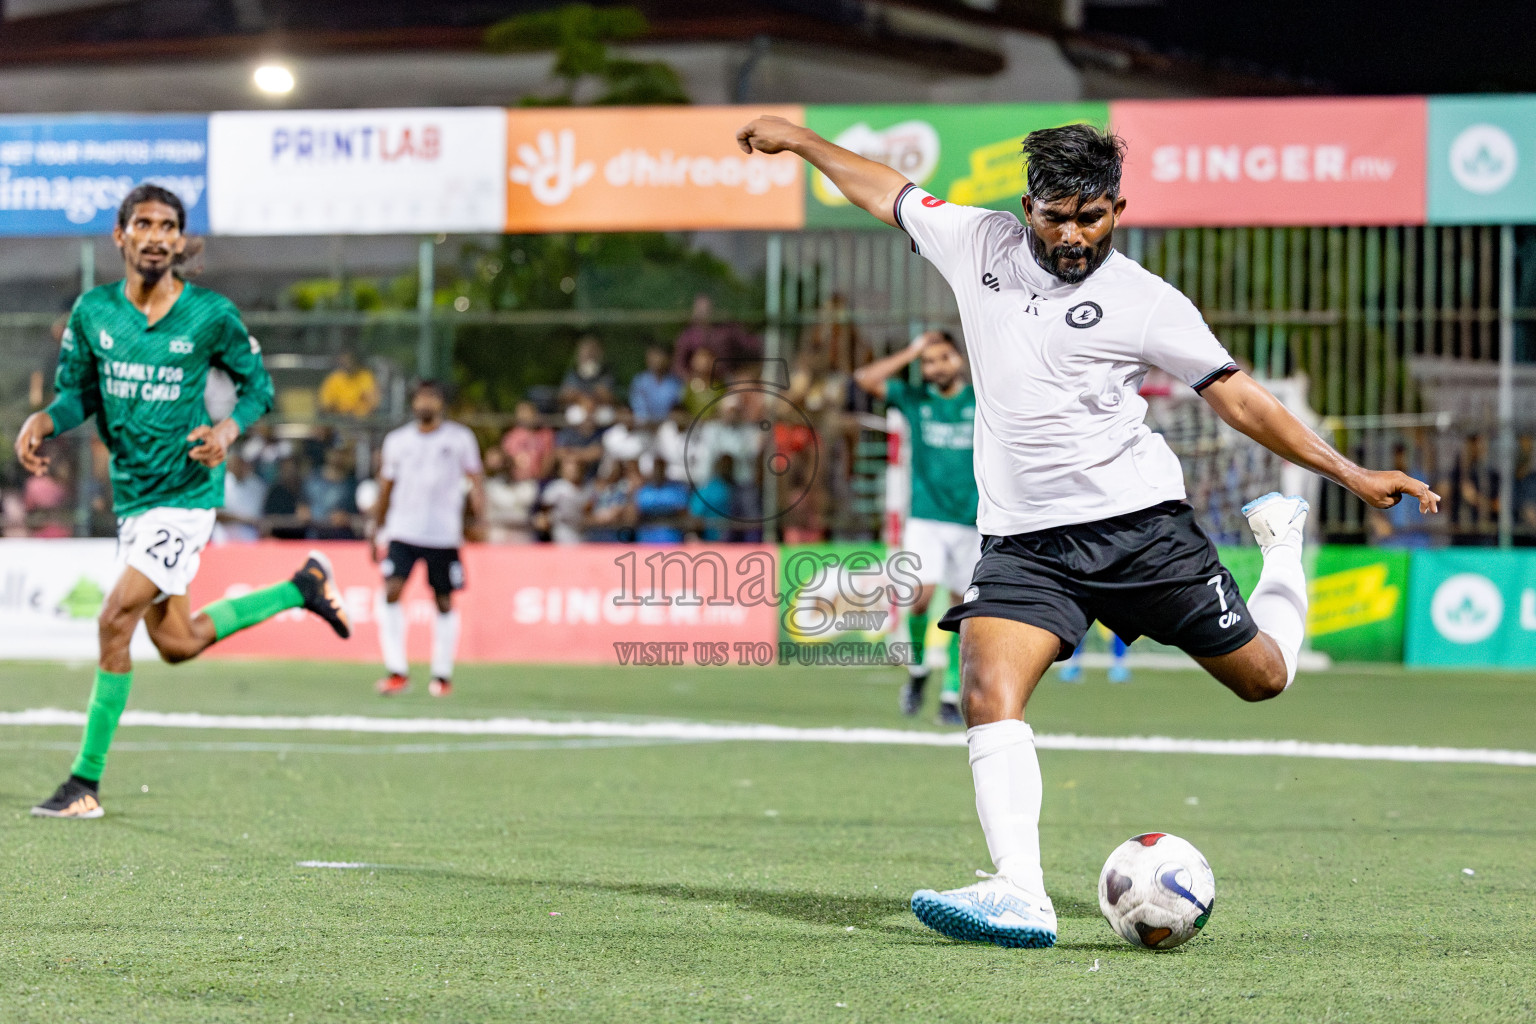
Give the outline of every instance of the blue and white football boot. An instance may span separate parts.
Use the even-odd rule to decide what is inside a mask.
[[[1048,896],[1030,893],[1003,876],[977,871],[981,881],[963,888],[942,892],[921,889],[912,896],[912,911],[924,924],[947,937],[962,941],[989,942],[1005,947],[1028,948],[1048,948],[1055,944],[1057,936],[1057,917]]]
[[[1267,551],[1276,544],[1288,541],[1294,537],[1299,548],[1304,533],[1306,521],[1310,506],[1306,500],[1299,496],[1284,496],[1277,492],[1270,492],[1244,505],[1241,511],[1248,521],[1252,532],[1261,550]]]

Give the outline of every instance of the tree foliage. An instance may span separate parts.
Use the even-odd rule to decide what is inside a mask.
[[[610,55],[609,44],[640,38],[650,29],[641,11],[627,6],[597,8],[587,4],[572,4],[560,8],[516,16],[493,25],[485,33],[486,48],[498,52],[553,50],[555,57],[551,75],[558,80],[558,92],[552,95],[523,97],[523,106],[565,106],[577,103],[577,93],[584,81],[595,80],[601,90],[591,105],[629,105],[684,104],[690,102],[677,71],[664,62],[634,60]]]
[[[761,319],[762,295],[760,282],[744,282],[729,265],[712,254],[692,247],[685,236],[656,233],[616,233],[506,236],[489,245],[466,245],[457,280],[471,310],[599,310],[672,311],[677,318],[666,322],[630,322],[516,327],[467,324],[455,331],[455,378],[463,398],[484,408],[507,411],[532,388],[556,385],[570,361],[577,337],[593,332],[604,342],[610,365],[622,382],[642,367],[644,347],[654,343],[670,346],[687,317],[694,295],[708,293],[721,315],[750,322]]]

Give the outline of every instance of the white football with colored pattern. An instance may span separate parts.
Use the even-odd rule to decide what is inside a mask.
[[[1133,837],[1113,850],[1103,868],[1099,882],[1099,902],[1102,914],[1115,932],[1134,946],[1156,950],[1168,950],[1183,944],[1200,932],[1209,920],[1214,905],[1215,877],[1205,857],[1189,842],[1173,835],[1153,832]]]

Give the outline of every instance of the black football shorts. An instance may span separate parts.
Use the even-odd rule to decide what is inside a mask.
[[[1128,644],[1143,635],[1197,657],[1215,657],[1238,649],[1254,637],[1258,631],[1229,571],[1220,562],[1214,545],[1195,520],[1192,508],[1184,501],[1167,501],[1149,508],[1093,522],[1063,526],[1012,536],[987,536],[964,601],[950,608],[939,625],[957,632],[962,618],[997,617],[1026,623],[1054,632],[1062,643],[1057,660],[1067,659],[1097,619]]]
[[[386,579],[408,579],[418,559],[425,563],[428,584],[435,594],[444,595],[463,589],[465,584],[465,574],[458,549],[420,546],[392,540],[388,546],[386,557],[379,568]]]

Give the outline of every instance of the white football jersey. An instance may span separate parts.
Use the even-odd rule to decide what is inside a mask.
[[[383,444],[380,477],[393,482],[384,530],[388,539],[424,547],[453,548],[463,543],[463,515],[466,475],[483,472],[478,443],[472,431],[460,424],[446,420],[431,432],[424,432],[413,422],[386,434]]]
[[[1236,365],[1184,294],[1116,251],[1081,284],[1066,284],[1039,266],[1032,255],[1028,228],[1010,213],[953,205],[909,184],[895,202],[896,217],[920,253],[943,274],[957,297],[976,394],[975,469],[979,493],[978,528],[983,535],[1004,536],[1108,518],[1186,496],[1180,463],[1164,441],[1144,424],[1147,406],[1137,390],[1148,369],[1156,365],[1198,390]]]

